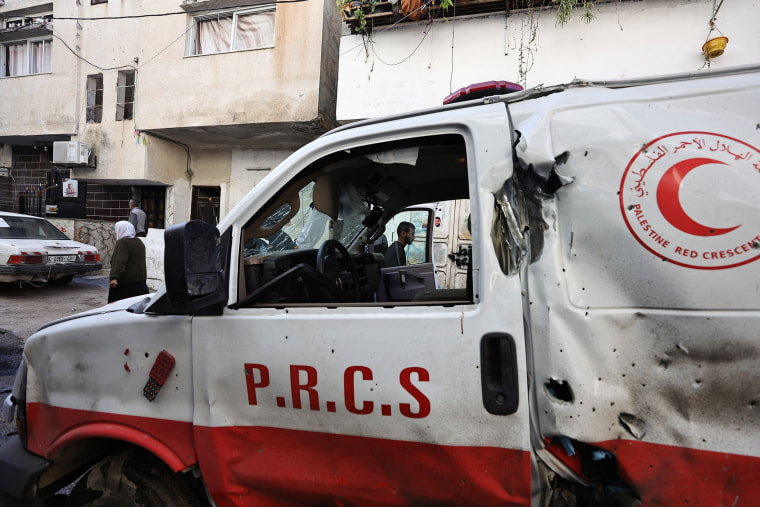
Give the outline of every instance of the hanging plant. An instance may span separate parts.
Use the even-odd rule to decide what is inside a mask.
[[[357,33],[362,33],[367,34],[367,22],[366,15],[374,13],[378,2],[378,0],[336,0],[336,3],[341,14],[344,20],[348,18],[354,18],[357,23],[353,30]]]
[[[556,23],[561,26],[564,26],[570,20],[575,9],[582,9],[581,18],[584,22],[589,23],[597,17],[593,14],[594,0],[553,0],[557,4],[556,17]]]

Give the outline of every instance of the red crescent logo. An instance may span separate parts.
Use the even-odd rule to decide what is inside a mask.
[[[730,269],[760,261],[760,205],[757,197],[760,193],[760,150],[747,142],[720,133],[701,131],[684,131],[666,134],[642,145],[631,158],[623,172],[618,193],[621,215],[628,229],[637,242],[652,254],[673,264],[692,269],[711,270]]]
[[[708,164],[715,164],[728,165],[723,162],[708,158],[691,158],[675,164],[664,173],[657,187],[657,203],[664,218],[672,225],[683,232],[697,236],[716,236],[728,233],[738,228],[742,224],[728,228],[714,228],[703,225],[695,221],[685,212],[680,201],[679,192],[682,181],[689,172],[698,167]]]

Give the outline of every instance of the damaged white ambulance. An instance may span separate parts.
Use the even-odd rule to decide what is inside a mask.
[[[283,162],[215,227],[193,221],[166,230],[165,287],[153,295],[123,301],[48,324],[30,337],[4,415],[15,419],[19,437],[0,448],[1,505],[32,505],[54,499],[70,505],[262,505],[760,505],[760,67],[621,82],[584,82],[520,91],[342,127],[310,143]],[[460,283],[436,275],[442,254],[433,248],[433,228],[449,222],[417,204],[467,201],[471,251],[463,257]],[[396,258],[379,252],[383,233]],[[55,493],[77,479],[67,499]]]

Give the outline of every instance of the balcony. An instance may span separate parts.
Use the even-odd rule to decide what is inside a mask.
[[[457,0],[445,7],[447,0],[399,0],[393,4],[389,1],[361,0],[341,0],[343,20],[353,33],[370,33],[379,27],[439,19],[501,12],[510,13],[516,11],[524,12],[531,9],[535,10],[549,8],[556,5],[555,0]]]

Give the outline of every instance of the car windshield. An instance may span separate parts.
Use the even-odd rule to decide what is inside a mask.
[[[46,220],[26,217],[4,215],[0,217],[0,238],[13,239],[60,239],[65,240],[70,239],[51,223]]]

